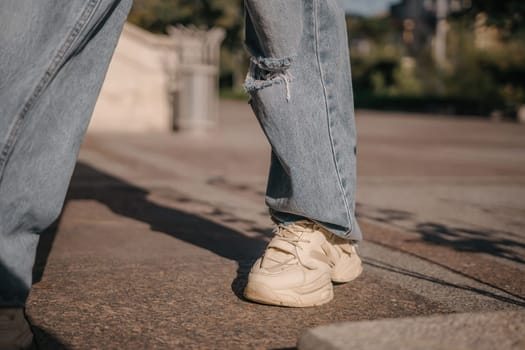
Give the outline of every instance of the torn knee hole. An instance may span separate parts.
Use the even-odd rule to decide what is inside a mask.
[[[285,84],[286,92],[286,100],[290,101],[290,85],[292,77],[289,71],[292,62],[292,58],[275,58],[253,57],[250,60],[250,68],[244,84],[245,91],[249,93],[277,84]]]

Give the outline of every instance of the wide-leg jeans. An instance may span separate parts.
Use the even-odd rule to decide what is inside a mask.
[[[60,214],[77,155],[119,35],[131,4],[131,0],[3,0],[0,4],[0,307],[24,307],[30,289],[32,272],[39,236]],[[245,0],[246,18],[246,45],[252,56],[245,87],[250,96],[250,103],[271,145],[272,150],[266,202],[274,219],[283,223],[306,219],[317,222],[341,237],[356,240],[362,239],[355,217],[356,143],[351,79],[344,12],[338,0]]]

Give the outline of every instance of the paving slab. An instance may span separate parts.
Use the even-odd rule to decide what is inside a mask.
[[[244,300],[242,293],[250,267],[272,236],[272,225],[263,201],[270,150],[247,104],[223,100],[220,106],[221,121],[218,128],[206,134],[89,134],[82,148],[61,218],[42,235],[35,270],[35,284],[27,307],[42,349],[146,348],[157,349],[253,348],[260,349],[294,348],[299,335],[307,328],[341,322],[493,311],[510,312],[524,308],[525,203],[519,200],[525,184],[525,127],[482,121],[358,111],[359,145],[358,218],[366,237],[360,248],[365,264],[364,274],[352,283],[335,286],[335,301],[319,308],[295,309],[263,306]]]
[[[454,349],[471,350],[490,350],[494,349],[509,350],[519,350],[525,348],[525,311],[515,311],[513,312],[469,313],[423,317],[369,321],[353,322],[323,326],[308,330],[301,336],[298,342],[298,350],[344,350],[348,349],[359,350],[421,349],[442,350]]]

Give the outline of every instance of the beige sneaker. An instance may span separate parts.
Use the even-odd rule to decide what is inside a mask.
[[[341,283],[348,282],[358,277],[362,271],[362,265],[354,244],[333,234],[316,224],[306,221],[302,221],[293,224],[285,225],[277,225],[274,237],[267,247],[263,256],[256,261],[250,272],[244,294],[246,298],[256,302],[267,304],[294,307],[306,307],[320,305],[328,302],[333,299],[333,289],[332,282]]]

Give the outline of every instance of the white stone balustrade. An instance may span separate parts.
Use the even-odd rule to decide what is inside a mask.
[[[171,132],[178,129],[201,130],[209,128],[217,123],[218,81],[220,46],[224,37],[224,30],[217,28],[206,31],[191,27],[169,27],[169,35],[154,35],[127,22],[124,29],[111,62],[88,132]]]

